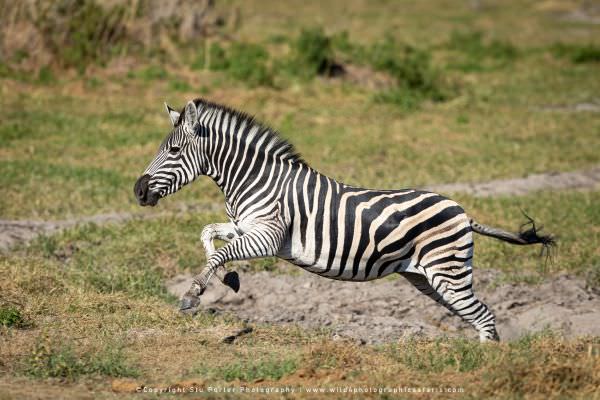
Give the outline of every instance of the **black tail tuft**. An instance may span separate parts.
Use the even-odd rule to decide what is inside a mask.
[[[518,236],[524,243],[522,244],[542,244],[541,256],[545,251],[548,257],[551,257],[552,251],[556,245],[556,239],[551,235],[539,235],[537,231],[541,231],[543,227],[536,227],[535,221],[522,210],[521,211],[528,221],[521,226]],[[524,229],[529,226],[531,227],[528,229]]]

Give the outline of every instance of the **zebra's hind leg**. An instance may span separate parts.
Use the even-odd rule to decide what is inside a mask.
[[[442,277],[440,274],[429,277],[418,273],[400,272],[400,274],[410,282],[417,289],[445,307],[453,313],[472,325],[479,333],[480,342],[494,341],[500,340],[495,327],[495,318],[487,306],[476,298],[472,290],[472,278],[470,265],[466,271],[456,275],[460,277],[460,281],[452,279],[450,275],[446,274]],[[466,272],[469,276],[463,276]]]

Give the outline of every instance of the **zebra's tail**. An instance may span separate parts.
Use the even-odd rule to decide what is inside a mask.
[[[546,250],[550,255],[550,251],[556,244],[555,238],[551,235],[541,235],[537,233],[543,228],[541,227],[537,228],[533,219],[523,212],[528,221],[521,226],[519,232],[517,233],[508,232],[498,228],[491,227],[478,223],[473,218],[469,219],[472,230],[477,233],[486,236],[492,237],[512,244],[521,245],[542,244],[542,251]],[[528,226],[531,226],[527,229],[524,229]]]

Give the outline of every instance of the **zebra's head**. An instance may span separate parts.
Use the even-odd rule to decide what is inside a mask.
[[[134,193],[140,205],[145,206],[155,206],[159,199],[177,191],[203,173],[203,167],[198,156],[202,141],[202,137],[198,133],[198,109],[194,101],[190,101],[181,113],[174,110],[165,103],[173,128],[159,147],[158,153],[135,184]]]

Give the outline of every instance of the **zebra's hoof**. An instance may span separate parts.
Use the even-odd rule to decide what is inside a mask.
[[[194,296],[189,294],[185,294],[181,300],[180,307],[180,312],[187,314],[194,315],[196,314],[201,301],[200,302],[200,297]]]
[[[239,291],[240,285],[239,276],[237,272],[233,271],[225,274],[223,281],[224,284],[229,287],[236,293]]]

